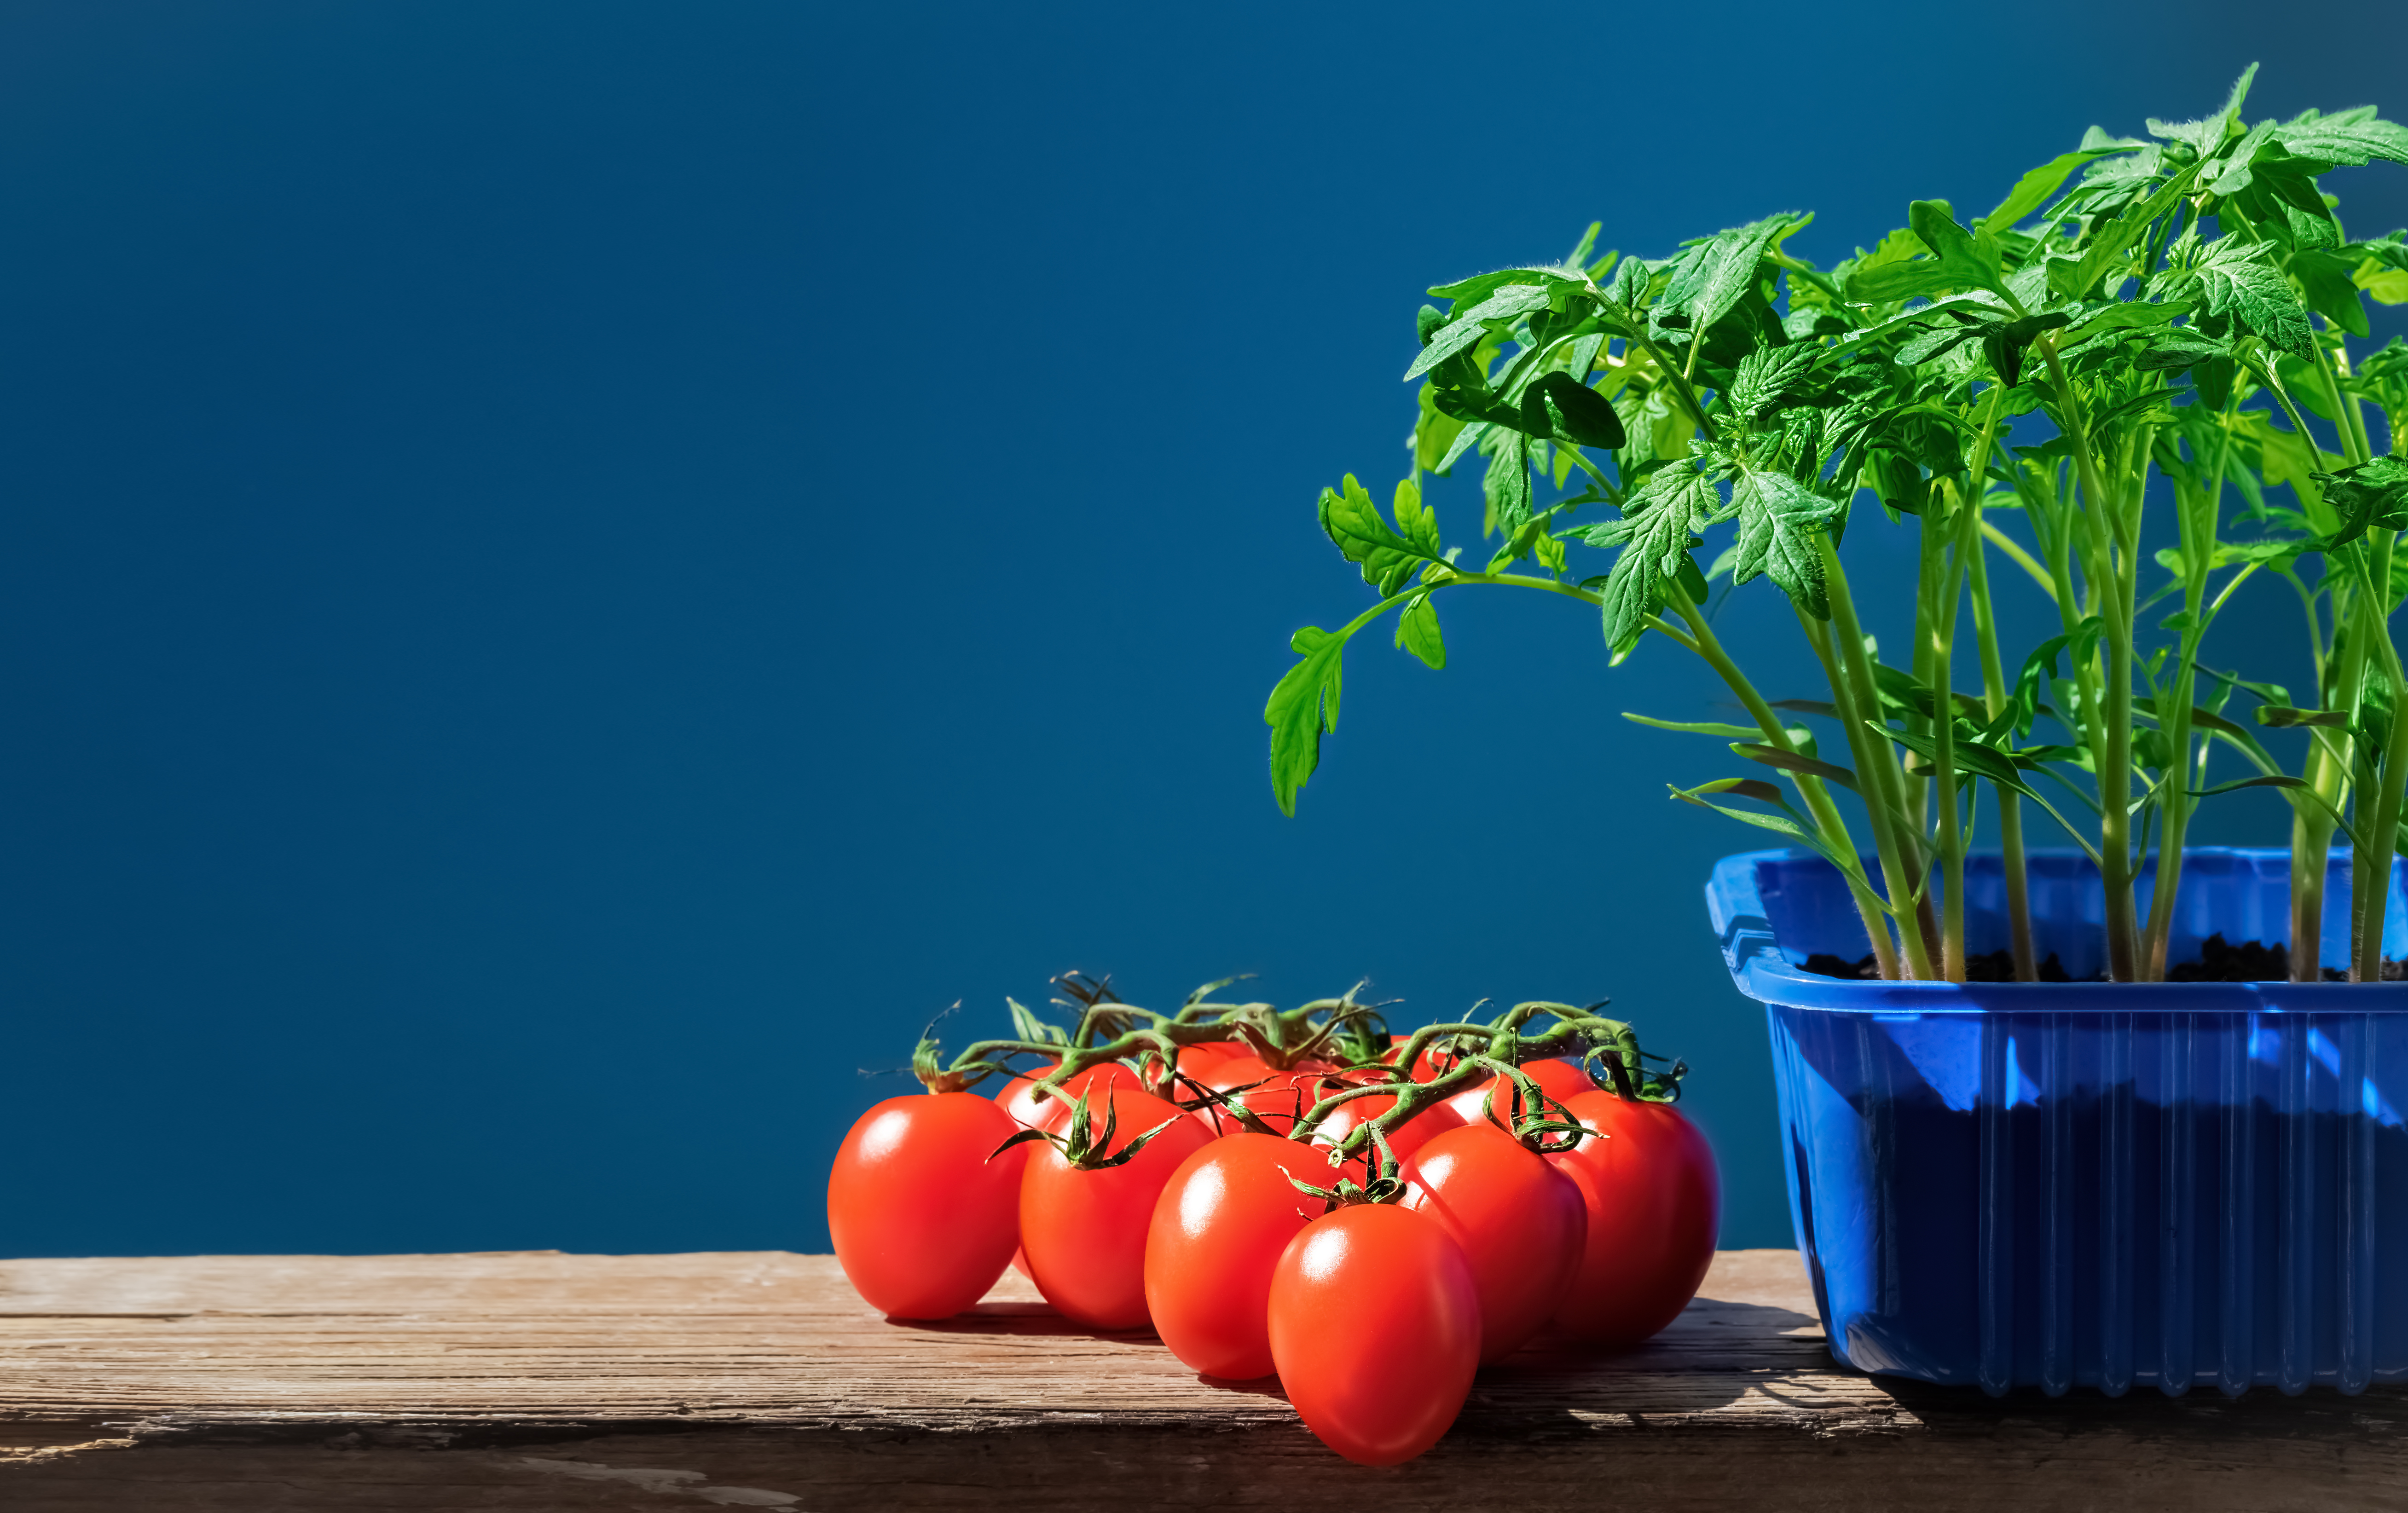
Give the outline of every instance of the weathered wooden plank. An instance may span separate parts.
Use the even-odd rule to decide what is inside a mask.
[[[1386,1473],[1347,1466],[1312,1441],[1271,1384],[1209,1383],[1184,1369],[1147,1335],[1091,1335],[1053,1315],[1014,1275],[973,1315],[939,1325],[895,1325],[860,1305],[828,1258],[774,1254],[608,1257],[529,1254],[352,1258],[234,1257],[0,1263],[0,1506],[11,1509],[555,1508],[734,1506],[843,1508],[1311,1505],[1376,1492],[1387,1508],[1500,1506],[1536,1495],[1570,1507],[1644,1500],[1665,1508],[1779,1505],[1812,1509],[1921,1500],[1932,1506],[2398,1507],[2408,1486],[2408,1393],[2075,1398],[1988,1398],[1845,1374],[1828,1358],[1794,1252],[1723,1254],[1695,1306],[1649,1347],[1603,1361],[1547,1341],[1483,1374],[1459,1425],[1429,1457]]]

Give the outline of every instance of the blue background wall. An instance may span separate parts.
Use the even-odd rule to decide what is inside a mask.
[[[2085,128],[2212,110],[2243,63],[2266,61],[2251,115],[2401,98],[2395,48],[2290,35],[2202,6],[1846,11],[1362,7],[824,7],[789,4],[71,4],[0,7],[0,1147],[9,1153],[0,1253],[825,1248],[821,1182],[835,1142],[933,1010],[963,998],[955,1043],[1068,965],[1111,972],[1141,1003],[1236,970],[1289,1003],[1369,977],[1409,1013],[1457,1014],[1475,997],[1606,995],[1696,1069],[1690,1106],[1724,1154],[1729,1244],[1787,1244],[1760,1016],[1728,987],[1698,903],[1707,864],[1751,834],[1661,800],[1662,780],[1718,775],[1713,748],[1626,725],[1617,710],[1711,719],[1714,690],[1661,645],[1609,675],[1591,617],[1544,596],[1457,596],[1443,675],[1373,643],[1354,659],[1344,725],[1294,821],[1271,806],[1259,707],[1297,623],[1336,623],[1368,600],[1312,522],[1317,488],[1352,469],[1385,490],[1411,415],[1412,313],[1430,281],[1563,252],[1587,220],[1643,253],[1784,207],[1821,213],[1794,247],[1826,264],[1899,222],[1916,195],[1982,206]],[[2408,171],[2378,166],[2336,179],[2358,230],[2408,221]],[[1725,635],[1804,692],[1765,590],[1727,607]],[[2272,802],[2209,810],[2201,840],[2278,839]],[[1474,482],[1433,494],[1451,541],[1475,535]],[[1902,532],[1851,535],[1867,572],[1907,561]],[[2289,636],[2293,609],[2265,596],[2231,634]]]

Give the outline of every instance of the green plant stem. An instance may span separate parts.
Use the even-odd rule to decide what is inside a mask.
[[[1784,722],[1727,653],[1700,610],[1675,583],[1670,590],[1670,607],[1681,615],[1694,637],[1692,649],[1721,675],[1766,735],[1767,743],[1784,752],[1796,753]],[[1823,780],[1804,772],[1790,775],[1827,845],[1845,857],[1858,854],[1844,820]],[[1885,910],[1876,895],[1851,878],[1849,886],[1885,978],[1896,978],[1898,963],[1889,937]]]
[[[2038,975],[2029,907],[2028,873],[2019,793],[2004,786],[1993,785],[1999,809],[2012,961],[2017,982],[2037,982]],[[1993,721],[2006,710],[2010,697],[1997,636],[1983,540],[1991,530],[1977,500],[1974,509],[1978,528],[1970,535],[1967,583],[1984,678],[1985,707]]]
[[[1684,372],[1670,364],[1662,350],[1649,338],[1635,334],[1633,337],[1652,358],[1657,369],[1672,385],[1676,394],[1710,442],[1718,439],[1717,429],[1698,400]]]
[[[1908,733],[1937,742],[1946,719],[1944,685],[1935,669],[1936,619],[1947,571],[1947,549],[1956,517],[1943,507],[1944,486],[1937,478],[1917,523],[1918,550],[1909,672],[1915,683],[1934,694],[1930,714],[1910,706],[1903,720]],[[1910,769],[1905,788],[1907,819],[1918,833],[1930,834],[1931,821],[1927,806],[1928,790],[1939,781],[1937,757],[1929,769],[1930,784],[1915,779]],[[1945,854],[1935,843],[1934,850]]]
[[[2058,609],[2060,632],[2070,637],[2075,635],[2081,621],[2091,611],[2090,596],[2076,592],[2071,574],[2071,529],[2065,518],[2071,511],[2063,500],[2060,477],[2052,475],[2045,493],[2036,485],[2027,486],[2018,474],[2018,486],[2027,501],[2027,515],[2042,540],[2052,600]],[[2094,766],[2101,740],[2095,715],[2098,699],[2095,663],[2089,658],[2070,659],[2071,671],[2080,703],[2079,723],[2059,716],[2069,734],[2093,749]]]
[[[1966,975],[1965,901],[1966,826],[1959,814],[1955,751],[1956,711],[1953,686],[1953,646],[1969,555],[1979,552],[1978,527],[1989,453],[2005,390],[1994,383],[1968,476],[1967,490],[1947,521],[1948,548],[1942,592],[1926,615],[1929,669],[1928,686],[1933,693],[1935,797],[1943,874],[1942,940],[1942,971],[1948,981],[1963,982]]]
[[[2179,662],[2169,691],[2161,695],[2157,709],[2158,721],[2171,756],[2159,797],[2164,815],[2152,902],[2143,935],[2143,981],[2164,981],[2174,904],[2181,872],[2188,820],[2195,806],[2186,780],[2190,765],[2196,654],[2204,624],[2194,624],[2182,637]],[[2186,602],[2196,619],[2202,615],[2202,593],[2186,586]],[[2203,580],[2205,572],[2195,570],[2193,577]]]
[[[1914,978],[1935,978],[1928,895],[1921,886],[1920,837],[1904,826],[1903,773],[1889,752],[1887,740],[1877,736],[1864,747],[1859,774],[1891,906],[1899,911],[1899,936],[1905,969]],[[1816,534],[1832,615],[1832,636],[1838,642],[1830,668],[1842,674],[1832,686],[1842,714],[1853,729],[1870,730],[1880,707],[1862,629],[1835,546],[1826,532]],[[1914,909],[1913,925],[1907,924],[1907,908]]]
[[[1569,443],[1557,443],[1570,459],[1600,489],[1606,492],[1607,501],[1618,508],[1622,507],[1625,497],[1622,492],[1597,465],[1587,459],[1578,448]]]
[[[2362,983],[2381,981],[2383,938],[2403,784],[2408,781],[2408,708],[2401,708],[2401,661],[2388,623],[2390,571],[2397,537],[2394,532],[2378,530],[2368,538],[2366,580],[2353,596],[2358,601],[2354,620],[2364,622],[2363,655],[2377,658],[2393,691],[2394,711],[2386,737],[2378,750],[2362,740],[2354,742],[2359,771],[2354,786],[2362,817],[2371,808],[2372,822],[2358,826],[2367,843],[2353,848],[2350,980]],[[2349,463],[2361,465],[2372,456],[2360,403],[2342,393],[2338,375],[2346,359],[2344,346],[2337,341],[2331,350],[2320,349],[2316,371]]]
[[[1942,881],[1942,971],[1946,981],[1963,982],[1966,975],[1964,881],[1966,834],[1959,813],[1957,776],[1955,764],[1955,714],[1952,674],[1955,624],[1965,568],[1966,525],[1978,511],[1971,502],[1960,500],[1949,522],[1956,538],[1943,578],[1944,587],[1928,616],[1930,687],[1933,694],[1934,807]]]
[[[2291,979],[2297,982],[2320,981],[2323,903],[2329,869],[2329,852],[2335,825],[2329,810],[2337,809],[2349,783],[2349,767],[2320,741],[2312,741],[2301,776],[2324,805],[2295,804],[2291,865]],[[2325,580],[2333,616],[2330,651],[2322,650],[2322,630],[2315,621],[2313,599],[2308,600],[2313,641],[2317,643],[2317,685],[2320,703],[2327,707],[2355,707],[2356,670],[2355,628],[2345,617],[2346,590],[2328,555]],[[2315,440],[2270,361],[2253,369],[2290,421],[2294,432],[2314,454]]]
[[[1856,707],[1851,687],[1831,649],[1829,627],[1801,610],[1795,611],[1802,632],[1818,659],[1832,694],[1835,712],[1848,742],[1851,759],[1859,777],[1859,797],[1867,804],[1869,821],[1874,826],[1876,853],[1881,852],[1885,817],[1881,810],[1876,779],[1869,776],[1872,763],[1885,758]],[[1890,934],[1887,908],[1876,904],[1882,915],[1864,914],[1868,931],[1884,978],[1897,981],[1901,976],[1898,945]]]
[[[2300,806],[2295,812],[2292,867],[2292,980],[2312,983],[2320,979],[2323,903],[2329,869],[2329,851],[2336,826],[2333,817],[2348,792],[2354,760],[2353,742],[2345,735],[2337,741],[2312,739],[2302,776],[2323,804]],[[2357,710],[2364,659],[2364,628],[2361,618],[2346,613],[2347,586],[2328,556],[2329,596],[2334,604],[2334,646],[2326,666],[2337,668],[2338,677],[2319,670],[2319,698],[2324,707]]]
[[[2346,360],[2343,350],[2338,346],[2329,351],[2320,347],[2317,369],[2320,384],[2334,415],[2339,418],[2336,428],[2349,462],[2354,464],[2363,464],[2371,459],[2371,443],[2365,429],[2362,408],[2356,399],[2344,399],[2339,386],[2337,370]],[[2302,435],[2313,442],[2302,428]]]
[[[2332,819],[2313,805],[2295,805],[2291,847],[2290,891],[2290,979],[2295,982],[2315,982],[2320,978],[2322,909],[2329,852],[2334,829]],[[2329,773],[2333,764],[2320,746],[2313,743],[2300,777],[2315,792],[2329,798],[2335,786]]]
[[[2064,417],[2079,476],[2083,512],[2092,530],[2094,565],[2087,576],[2101,575],[2096,586],[2103,601],[2102,656],[2106,684],[2098,715],[2105,737],[2096,762],[2100,807],[2100,840],[2110,980],[2123,983],[2139,979],[2139,929],[2134,898],[2134,863],[2131,842],[2131,677],[2133,654],[2131,596],[2122,586],[2131,560],[2115,497],[2102,485],[2081,406],[2059,361],[2054,333],[2034,344],[2044,355]],[[2113,546],[2126,545],[2125,568],[2118,569]]]
[[[2177,485],[2178,529],[2185,570],[2184,603],[2190,621],[2182,636],[2170,692],[2161,693],[2156,711],[2170,754],[2161,801],[2164,812],[2155,890],[2144,933],[2144,966],[2148,981],[2164,981],[2174,906],[2189,818],[2196,807],[2188,784],[2198,650],[2207,628],[2236,584],[2249,574],[2245,567],[2212,607],[2206,599],[2207,582],[2213,564],[2230,433],[2228,426],[2219,429],[2219,442],[2202,497],[2186,498]],[[2229,398],[2225,417],[2229,421],[2233,408]]]
[[[2362,856],[2363,882],[2352,900],[2357,926],[2353,946],[2352,981],[2382,981],[2383,940],[2404,787],[2408,787],[2408,707],[2403,707],[2402,690],[2408,687],[2386,617],[2377,619],[2369,638],[2377,650],[2393,695],[2392,714],[2375,773],[2372,822],[2358,826],[2366,842],[2353,853]],[[2389,578],[2398,535],[2389,530],[2377,530],[2369,542],[2369,582],[2361,592],[2369,600],[2368,608],[2387,608]]]

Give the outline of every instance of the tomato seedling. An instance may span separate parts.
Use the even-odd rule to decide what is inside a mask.
[[[1421,385],[1409,468],[1385,513],[1352,474],[1319,494],[1318,523],[1376,598],[1335,631],[1305,625],[1265,707],[1274,798],[1289,813],[1336,724],[1347,643],[1392,611],[1398,647],[1443,668],[1438,597],[1497,586],[1587,606],[1616,664],[1651,637],[1696,657],[1745,714],[1742,721],[1627,719],[1717,739],[1750,768],[1670,792],[1816,851],[1846,878],[1881,978],[2036,980],[2024,821],[2045,816],[2093,860],[2104,883],[2103,955],[2113,982],[2165,980],[2189,818],[2208,796],[2262,787],[2292,806],[2291,977],[2317,980],[2329,848],[2350,843],[2348,978],[2375,983],[2408,784],[2408,721],[2392,716],[2407,682],[2390,616],[2408,569],[2408,341],[2352,352],[2370,331],[2364,301],[2408,302],[2408,232],[2363,238],[2345,231],[2321,179],[2338,167],[2408,163],[2408,130],[2366,107],[2247,121],[2254,64],[2208,115],[2146,122],[2146,137],[2091,131],[2014,181],[1988,212],[1965,219],[1945,200],[1913,201],[1904,225],[1822,268],[1804,254],[1811,216],[1781,212],[1650,257],[1597,251],[1597,223],[1560,263],[1492,271],[1429,289],[1406,379]],[[2200,664],[2202,638],[2244,582],[2264,574],[2300,599],[2316,686],[2306,693]],[[1779,586],[1825,687],[1805,697],[1767,697],[1714,628],[1720,597],[1762,577]],[[2006,878],[2007,947],[1976,962],[1967,947],[1965,865],[1982,785],[1993,792]],[[1880,526],[1856,522],[1865,496],[1914,536],[1917,568],[1860,595],[1842,555]],[[2026,649],[2000,644],[1991,563],[2036,593],[2055,630]],[[1461,466],[1479,473],[1480,550],[1445,545],[1433,498]],[[1960,621],[1969,619],[1980,691],[1958,690]],[[2251,726],[2298,730],[2291,771]],[[1865,630],[1874,617],[1912,626],[1903,646],[1879,647]],[[2223,713],[2236,692],[2258,704],[2253,721]]]

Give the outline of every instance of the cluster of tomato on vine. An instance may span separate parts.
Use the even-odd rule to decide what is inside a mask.
[[[1663,1329],[1692,1298],[1713,1256],[1719,1179],[1704,1137],[1672,1107],[1685,1066],[1643,1053],[1630,1025],[1565,1003],[1524,1002],[1487,1020],[1426,1024],[1399,1038],[1355,991],[1293,1008],[1212,1001],[1234,978],[1200,987],[1168,1015],[1123,1002],[1106,981],[1074,973],[1054,979],[1076,1022],[1066,1030],[1008,999],[1017,1036],[974,1043],[949,1063],[924,1035],[912,1063],[929,1095],[887,1099],[861,1116],[839,1150],[829,1187],[829,1224],[840,1263],[863,1298],[893,1318],[946,1319],[971,1307],[1015,1264],[1061,1315],[1100,1332],[1153,1329],[1176,1357],[1209,1380],[1276,1377],[1310,1430],[1348,1459],[1385,1465],[1423,1453],[1453,1424],[1480,1365],[1499,1363],[1545,1331],[1591,1348],[1626,1348]],[[1000,1081],[993,1099],[969,1090]]]

